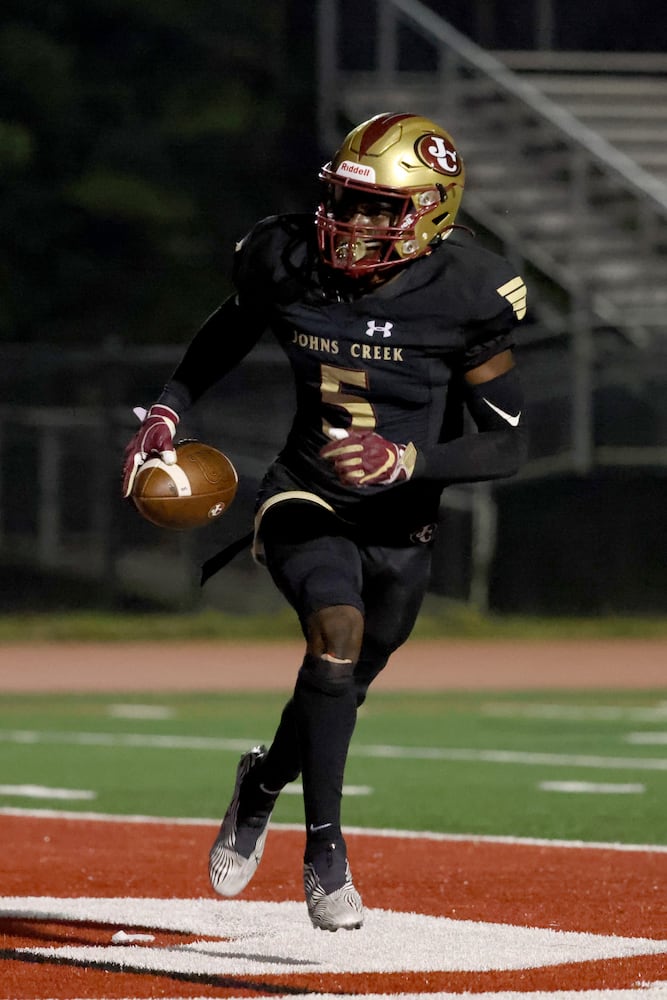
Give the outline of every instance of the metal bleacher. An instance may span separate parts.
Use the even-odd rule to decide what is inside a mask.
[[[542,96],[572,116],[578,125],[608,144],[608,150],[598,149],[612,163],[625,156],[629,175],[625,196],[619,191],[620,211],[604,218],[596,230],[577,239],[578,246],[589,256],[588,271],[598,282],[598,302],[605,299],[624,322],[626,331],[650,342],[652,333],[662,334],[666,330],[667,286],[665,213],[659,209],[667,194],[667,56],[659,54],[564,52],[500,52],[497,57]],[[602,177],[593,175],[591,195],[600,216],[608,198]],[[648,219],[637,218],[634,224],[638,235],[629,248],[637,247],[639,256],[628,252],[628,229],[632,230],[634,212],[648,214]],[[632,188],[637,183],[657,199],[654,205],[651,199],[633,204]],[[561,257],[565,251],[548,232],[545,239]]]
[[[495,54],[504,64],[538,89],[541,94],[568,110],[582,124],[595,131],[644,170],[667,185],[667,54],[657,53],[551,51],[502,51]]]

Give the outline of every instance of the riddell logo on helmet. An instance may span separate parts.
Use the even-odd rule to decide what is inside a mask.
[[[415,151],[420,160],[429,167],[441,173],[452,176],[458,175],[461,171],[462,165],[458,152],[448,140],[441,136],[429,133],[420,137],[415,144]]]
[[[344,160],[339,165],[336,170],[337,175],[347,177],[351,177],[372,183],[374,183],[376,178],[374,167],[367,166],[350,161]]]

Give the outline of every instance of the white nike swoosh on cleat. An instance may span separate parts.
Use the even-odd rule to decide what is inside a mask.
[[[519,423],[522,411],[515,415],[510,414],[500,408],[484,397],[482,397],[483,401],[495,412],[510,424],[511,426],[516,427]]]
[[[332,826],[331,822],[320,825],[315,825],[311,824],[309,828],[310,832],[317,832],[325,829]]]

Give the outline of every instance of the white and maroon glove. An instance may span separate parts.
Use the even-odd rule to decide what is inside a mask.
[[[383,485],[407,480],[412,476],[417,453],[413,444],[403,445],[388,441],[377,433],[367,432],[350,432],[343,437],[333,441],[321,448],[320,457],[333,462],[338,479],[345,485],[365,486],[370,485]],[[335,436],[341,435],[339,430]]]
[[[179,415],[169,407],[161,404],[153,404],[148,411],[138,407],[133,410],[142,422],[140,428],[126,447],[123,471],[123,496],[126,498],[130,496],[138,470],[152,452],[158,454],[166,465],[176,464],[176,452],[173,438],[179,421]]]

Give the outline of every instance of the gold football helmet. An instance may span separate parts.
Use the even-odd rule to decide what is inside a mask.
[[[333,159],[322,168],[319,175],[324,184],[324,195],[316,214],[319,251],[324,263],[354,278],[393,268],[427,254],[452,228],[463,194],[465,174],[464,165],[451,136],[434,122],[413,113],[379,114],[359,125],[348,134]]]

